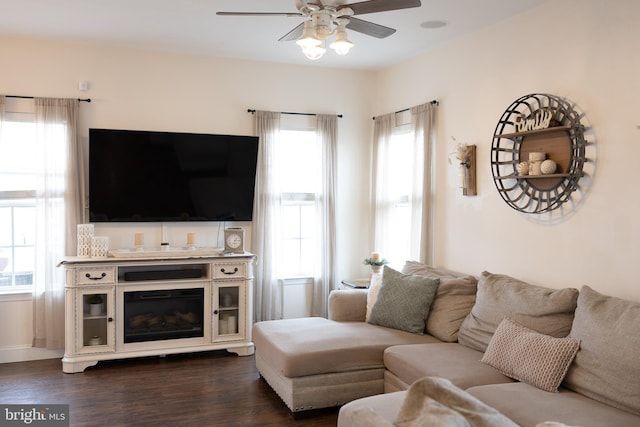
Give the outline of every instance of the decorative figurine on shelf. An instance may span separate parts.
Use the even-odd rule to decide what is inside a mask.
[[[518,175],[523,176],[525,176],[529,174],[529,163],[527,162],[521,162],[517,165],[516,169],[518,173]]]
[[[553,174],[556,171],[557,167],[557,163],[550,159],[547,159],[542,162],[540,166],[541,173],[545,175],[549,174]]]
[[[372,252],[371,257],[363,260],[363,264],[371,266],[372,273],[376,274],[381,272],[383,266],[389,262],[385,259],[381,257],[379,252]]]
[[[536,110],[530,117],[526,118],[523,114],[519,113],[515,118],[514,127],[515,132],[523,132],[544,129],[551,127],[557,126],[558,122],[554,119],[552,111],[544,109]]]
[[[557,166],[556,162],[550,159],[546,159],[546,153],[540,152],[531,152],[529,155],[529,162],[521,162],[516,165],[516,170],[519,176],[544,175],[552,174],[557,171]]]

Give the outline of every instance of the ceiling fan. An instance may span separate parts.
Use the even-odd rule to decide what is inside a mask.
[[[335,35],[335,41],[330,44],[331,48],[341,55],[347,54],[354,44],[348,40],[346,30],[348,29],[381,39],[389,36],[396,32],[395,29],[353,17],[356,15],[418,7],[422,5],[420,0],[371,0],[348,4],[328,4],[328,0],[295,0],[298,12],[217,12],[216,15],[227,16],[274,16],[303,17],[307,19],[280,38],[279,41],[296,41],[307,58],[315,60],[323,56],[326,50],[323,44],[330,36]]]

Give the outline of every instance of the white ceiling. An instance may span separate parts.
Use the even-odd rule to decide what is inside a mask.
[[[262,12],[297,12],[295,0],[0,0],[0,34],[14,35],[122,47],[286,63],[357,69],[377,69],[394,64],[459,37],[478,31],[499,21],[523,12],[547,0],[423,0],[420,8],[359,15],[358,18],[397,29],[396,33],[385,39],[378,39],[348,30],[349,39],[356,45],[347,56],[339,56],[330,50],[319,61],[310,61],[304,57],[295,42],[277,42],[279,38],[304,20],[300,17],[252,17],[216,16],[217,11]],[[426,29],[421,27],[421,23],[435,20],[445,21],[448,25],[439,29]],[[325,0],[326,3],[339,4],[350,3],[345,0]]]

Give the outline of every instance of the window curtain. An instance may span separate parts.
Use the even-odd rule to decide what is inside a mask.
[[[256,133],[260,140],[256,176],[256,183],[254,203],[254,213],[252,227],[252,251],[260,255],[254,272],[255,283],[254,290],[254,321],[282,319],[282,301],[277,259],[280,231],[280,186],[275,173],[279,168],[277,163],[276,148],[280,130],[280,112],[255,111],[255,118]]]
[[[34,347],[57,349],[64,347],[64,271],[56,266],[66,254],[75,254],[75,233],[77,222],[82,219],[83,209],[82,197],[80,188],[84,185],[83,170],[77,167],[81,162],[78,158],[78,100],[70,99],[53,99],[35,98],[35,110],[37,149],[34,158],[40,169],[36,191],[36,266],[33,297],[34,309]]]
[[[0,132],[2,131],[3,121],[4,121],[5,109],[5,101],[6,97],[4,95],[0,95]]]
[[[433,127],[435,104],[428,103],[411,108],[411,124],[414,137],[413,144],[413,157],[407,160],[407,167],[412,167],[412,183],[409,192],[409,200],[411,212],[410,219],[410,255],[411,259],[433,264],[432,195],[432,151]],[[384,160],[390,156],[391,143],[396,125],[396,113],[375,117],[374,126],[372,158],[373,169],[372,174],[372,189],[373,193],[372,216],[374,220],[374,248],[382,250],[387,247],[388,233],[394,227],[389,204],[393,199],[390,188],[385,184],[391,181],[390,177],[393,172],[389,168],[389,164]]]
[[[317,115],[317,136],[318,158],[322,158],[322,176],[317,193],[320,196],[316,198],[316,210],[319,214],[317,230],[319,234],[317,238],[318,245],[317,252],[319,254],[315,268],[314,287],[312,297],[311,316],[327,317],[328,313],[327,307],[329,292],[334,288],[336,267],[335,262],[336,223],[335,218],[336,172],[337,118],[335,115]]]
[[[372,157],[372,182],[373,200],[371,217],[374,221],[374,249],[379,250],[389,247],[387,234],[387,230],[392,230],[393,222],[388,204],[392,197],[388,187],[385,183],[390,182],[389,175],[393,172],[389,170],[389,164],[385,161],[389,156],[390,146],[394,131],[395,123],[395,112],[381,116],[375,117],[374,124],[374,132],[373,136],[374,140]]]
[[[422,206],[416,206],[412,204],[411,221],[411,236],[420,236],[411,240],[411,255],[422,262],[433,265],[434,261],[433,247],[434,243],[433,214],[433,187],[432,166],[435,110],[437,104],[432,102],[420,105],[411,108],[412,123],[415,153],[413,169],[414,175],[413,200],[422,199]]]

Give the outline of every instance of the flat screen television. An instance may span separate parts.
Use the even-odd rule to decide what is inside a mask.
[[[258,137],[205,134],[106,129],[89,129],[89,209],[91,222],[133,222],[196,221],[252,221],[258,146]]]

